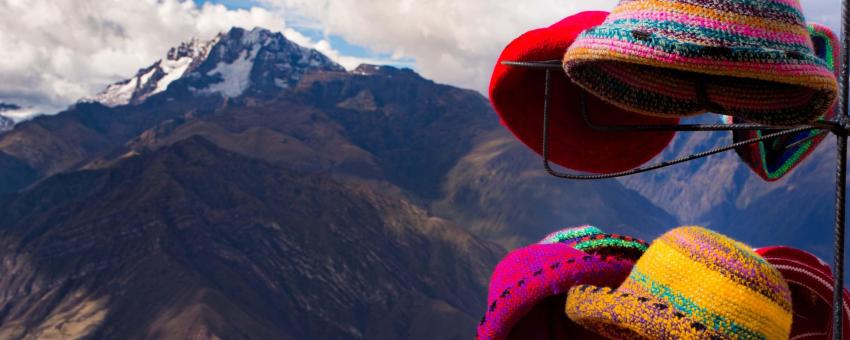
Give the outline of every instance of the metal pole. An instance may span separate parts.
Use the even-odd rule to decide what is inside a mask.
[[[833,340],[843,340],[843,288],[845,225],[845,201],[846,179],[847,147],[847,125],[848,103],[848,90],[850,90],[850,55],[848,51],[850,47],[850,3],[846,0],[842,0],[842,25],[841,29],[843,40],[840,85],[840,94],[838,106],[838,121],[842,128],[837,131],[832,131],[836,134],[837,140],[836,198],[835,215],[835,246],[833,314]]]
[[[846,177],[847,147],[847,133],[843,131],[836,132],[837,138],[837,167],[836,172],[835,241],[834,276],[835,283],[834,287],[833,306],[833,335],[835,340],[842,340],[843,292],[843,277],[845,228],[845,199]]]

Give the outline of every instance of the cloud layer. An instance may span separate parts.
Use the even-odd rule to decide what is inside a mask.
[[[56,110],[101,90],[109,83],[126,78],[163,56],[170,47],[194,37],[206,39],[233,26],[249,28],[259,26],[283,32],[293,41],[319,49],[350,69],[365,60],[341,53],[325,39],[310,39],[298,31],[319,30],[327,37],[336,36],[397,60],[414,61],[413,66],[425,76],[441,82],[485,92],[494,61],[508,41],[528,30],[548,25],[579,11],[592,9],[611,10],[617,0],[577,1],[549,0],[369,0],[254,0],[263,6],[246,9],[229,9],[223,5],[207,4],[198,7],[193,1],[168,0],[0,0],[0,89],[0,101],[7,101],[44,110]],[[808,18],[836,28],[840,20],[840,0],[802,0]]]
[[[113,0],[0,0],[0,80],[0,101],[8,101],[45,110],[62,108],[82,97],[94,94],[111,82],[134,75],[137,70],[163,57],[169,48],[193,37],[208,38],[233,26],[260,26],[283,31],[284,23],[279,16],[264,9],[230,10],[224,6],[208,4],[198,8],[192,1],[160,0],[121,1]]]
[[[505,0],[374,0],[367,1],[349,0],[263,0],[268,6],[279,9],[290,22],[302,22],[323,28],[327,34],[338,35],[350,42],[395,55],[415,59],[416,68],[424,75],[438,81],[486,92],[492,67],[500,52],[509,41],[528,30],[547,26],[567,16],[583,10],[612,10],[617,0],[575,1],[553,0],[529,0],[525,1]],[[840,21],[840,0],[802,0],[803,7],[810,20],[826,24],[837,29]]]

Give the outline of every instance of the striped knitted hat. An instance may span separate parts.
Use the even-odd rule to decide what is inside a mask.
[[[477,328],[477,339],[564,339],[578,337],[584,339],[602,338],[592,334],[569,320],[563,312],[567,291],[576,284],[590,284],[613,287],[618,285],[626,278],[634,263],[630,260],[616,257],[590,255],[562,243],[553,244],[537,244],[516,250],[508,254],[497,266],[493,274],[489,288],[487,309]]]
[[[789,125],[810,121],[826,113],[836,100],[838,88],[835,76],[824,61],[815,55],[798,0],[622,0],[603,25],[586,30],[565,53],[564,67],[571,78],[580,86],[620,107],[645,114],[665,117],[694,115],[709,111],[739,117],[754,122],[778,125]]]
[[[833,339],[832,328],[833,275],[828,265],[815,256],[807,252],[797,249],[779,246],[757,249],[756,253],[762,256],[781,273],[791,289],[793,304],[793,319],[790,339],[794,340],[801,339],[813,340],[820,339]],[[850,294],[845,287],[843,294],[844,298],[843,315],[843,339],[850,340],[850,306]]]
[[[668,232],[655,241],[637,262],[628,278],[616,289],[587,285],[573,287],[568,293],[566,312],[571,319],[587,328],[615,339],[626,338],[671,339],[715,339],[736,338],[759,339],[788,339],[791,327],[791,293],[780,273],[747,246],[714,232],[698,227],[681,227]]]
[[[643,253],[647,248],[649,244],[642,240],[628,236],[616,234],[611,234],[605,233],[597,227],[589,225],[567,228],[551,233],[538,243],[540,244],[563,243],[589,254],[615,256],[627,258],[636,261]]]
[[[825,139],[826,135],[817,130],[809,130],[745,146],[735,149],[739,156],[753,171],[766,181],[775,181],[783,177],[799,164]],[[827,27],[813,23],[809,27],[816,54],[825,61],[837,78],[841,68],[836,63],[840,55],[840,44],[835,34]],[[733,132],[734,143],[760,137],[770,132],[760,130],[752,131],[737,130]],[[819,118],[829,120],[834,119],[836,112],[835,105]],[[724,116],[723,121],[728,124],[737,123],[746,123],[741,118]]]
[[[616,256],[627,258],[636,261],[641,257],[648,247],[649,243],[639,239],[628,236],[616,234],[600,234],[598,235],[592,235],[583,237],[570,244],[572,247],[590,254]]]
[[[604,234],[604,232],[595,226],[589,225],[583,225],[585,226],[573,227],[568,227],[549,234],[537,243],[541,244],[564,243],[571,245],[577,241],[587,236],[591,236]]]
[[[523,143],[537,153],[542,155],[542,143],[545,73],[541,70],[505,65],[502,61],[535,61],[558,60],[581,32],[603,22],[607,16],[607,12],[584,12],[568,17],[549,27],[533,30],[522,35],[510,43],[500,55],[493,72],[489,89],[490,99],[503,124]],[[673,138],[675,132],[614,132],[593,130],[585,121],[581,113],[581,88],[572,83],[564,73],[551,71],[551,95],[549,103],[549,158],[554,163],[574,170],[598,173],[610,173],[632,169],[650,160],[664,149]],[[636,125],[677,124],[679,119],[651,117],[623,110],[592,96],[587,96],[587,112],[594,123],[610,125],[615,124]]]

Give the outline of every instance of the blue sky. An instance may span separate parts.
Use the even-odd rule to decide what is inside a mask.
[[[341,37],[336,35],[325,35],[322,30],[308,27],[300,27],[296,24],[288,23],[289,27],[295,30],[314,41],[327,40],[335,50],[344,56],[378,61],[382,64],[392,65],[398,67],[407,67],[415,70],[415,60],[407,58],[399,60],[392,60],[391,54],[387,53],[378,53],[366,47],[352,44]],[[267,8],[259,2],[254,0],[193,0],[199,7],[206,3],[220,4],[225,6],[230,9],[249,9],[253,7]]]
[[[198,6],[202,5],[207,2],[212,3],[225,5],[229,8],[234,9],[247,9],[252,7],[259,6],[258,2],[251,0],[193,0]]]

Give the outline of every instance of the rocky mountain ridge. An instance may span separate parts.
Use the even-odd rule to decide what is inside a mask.
[[[366,65],[349,72],[268,32],[233,29],[191,71],[140,102],[113,106],[83,101],[56,115],[35,118],[0,136],[0,272],[0,337],[31,338],[269,338],[468,339],[484,306],[489,271],[507,248],[531,242],[561,226],[594,223],[611,230],[652,237],[676,222],[669,215],[614,180],[600,187],[545,178],[533,156],[501,127],[487,100],[476,92],[434,83],[407,69]],[[238,78],[244,90],[232,97],[223,85]]]

